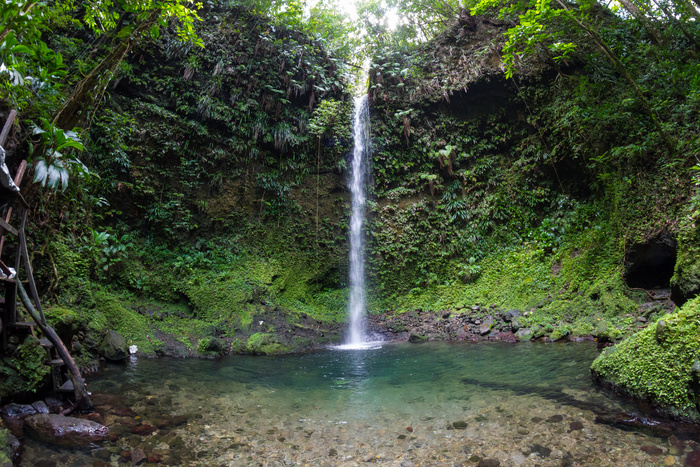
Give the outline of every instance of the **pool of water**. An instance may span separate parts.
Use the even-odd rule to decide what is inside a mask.
[[[389,465],[476,465],[489,459],[502,465],[683,465],[689,452],[697,448],[694,441],[678,441],[643,432],[626,431],[598,421],[607,414],[635,410],[592,385],[588,367],[597,354],[595,345],[577,344],[427,343],[423,344],[391,343],[378,348],[354,350],[325,349],[305,354],[263,357],[233,356],[215,360],[138,359],[124,366],[109,366],[87,380],[102,420],[112,431],[112,440],[103,445],[76,451],[48,447],[28,441],[23,463],[30,466],[47,459],[57,460],[59,465],[118,465],[139,462],[145,465],[351,465],[373,462]]]

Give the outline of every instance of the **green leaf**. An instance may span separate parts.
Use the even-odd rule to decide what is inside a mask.
[[[33,56],[34,52],[28,47],[23,45],[18,45],[14,47],[11,50],[12,53],[26,53]]]

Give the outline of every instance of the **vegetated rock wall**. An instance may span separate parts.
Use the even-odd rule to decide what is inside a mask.
[[[373,105],[375,200],[371,223],[371,271],[377,308],[385,312],[374,320],[386,325],[386,335],[419,341],[433,339],[513,339],[515,327],[499,316],[511,308],[524,311],[515,323],[524,336],[551,340],[593,337],[609,345],[634,332],[639,333],[606,351],[592,368],[597,379],[673,415],[697,420],[694,369],[696,341],[691,342],[696,301],[691,301],[678,314],[668,314],[697,294],[697,183],[688,170],[696,163],[685,154],[668,154],[662,144],[652,142],[649,119],[618,104],[626,92],[624,82],[611,86],[603,77],[612,67],[597,60],[591,47],[558,66],[545,55],[527,57],[512,80],[506,80],[499,69],[500,36],[507,25],[489,19],[464,16],[453,27],[412,56],[382,50],[375,58],[370,91]],[[682,144],[690,144],[697,115],[693,109],[673,131]],[[676,96],[676,108],[695,108],[692,99]],[[648,128],[643,135],[620,130],[621,118],[628,118],[625,128]],[[609,17],[617,30],[633,26]],[[669,330],[660,341],[655,337],[658,328]],[[673,107],[663,118],[675,119]]]
[[[202,49],[179,42],[174,31],[164,31],[159,39],[141,44],[125,60],[91,126],[85,161],[95,175],[89,189],[77,194],[82,207],[70,212],[47,248],[48,255],[36,259],[40,280],[51,287],[54,300],[46,312],[68,342],[77,342],[75,351],[84,367],[92,367],[100,340],[107,329],[116,330],[143,354],[208,355],[236,352],[263,353],[305,348],[337,338],[337,322],[343,321],[343,288],[346,278],[346,159],[351,147],[350,127],[351,102],[341,61],[328,53],[320,42],[239,7],[207,5],[195,27],[206,45]]]
[[[609,85],[598,76],[611,70],[609,64],[590,61],[596,49],[582,40],[576,54],[567,62],[555,63],[546,53],[524,56],[512,80],[504,78],[500,58],[506,22],[463,14],[450,29],[412,55],[383,49],[374,58],[370,84],[376,204],[372,208],[370,269],[378,309],[392,310],[468,311],[471,305],[495,304],[504,309],[534,310],[530,321],[556,331],[575,328],[588,335],[603,320],[619,331],[637,327],[627,316],[649,320],[669,309],[670,269],[675,261],[678,226],[694,188],[689,178],[667,169],[663,145],[655,146],[656,156],[622,157],[640,138],[616,129],[618,114],[606,111],[595,114],[601,120],[592,125],[589,93],[599,93]],[[627,281],[632,256],[625,253],[650,247],[661,237],[671,246],[663,255],[664,272],[638,255],[633,277],[661,276],[648,289],[661,289],[654,295]],[[650,124],[643,115],[633,114],[630,125],[644,127]],[[607,108],[607,98],[598,98],[596,105]],[[629,26],[609,17],[618,29]],[[649,167],[658,167],[652,177]],[[628,183],[633,173],[636,184]]]

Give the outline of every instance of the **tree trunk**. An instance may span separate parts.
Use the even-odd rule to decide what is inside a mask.
[[[71,94],[67,99],[62,107],[56,114],[52,123],[61,129],[69,130],[75,127],[83,118],[87,110],[91,108],[94,99],[102,94],[114,72],[138,38],[154,24],[160,14],[159,10],[154,10],[146,21],[142,23],[124,40],[117,45],[112,52],[108,55],[84,78],[76,85]]]
[[[682,21],[681,21],[660,2],[656,0],[652,0],[655,5],[660,8],[669,19],[675,24],[676,24],[686,37],[689,40],[693,43],[696,49],[700,52],[700,43],[696,39],[692,33],[686,28]],[[695,10],[694,6],[691,4],[687,5],[694,10]]]
[[[630,0],[619,0],[625,9],[636,19],[642,24],[651,36],[655,43],[662,46],[666,43],[665,39],[654,25],[652,20],[636,5]]]
[[[700,12],[696,6],[689,0],[682,0],[682,4],[683,2],[685,4],[687,8],[689,13],[697,20],[695,21],[700,21]],[[700,3],[698,6],[700,7]],[[698,3],[697,0],[696,3]]]

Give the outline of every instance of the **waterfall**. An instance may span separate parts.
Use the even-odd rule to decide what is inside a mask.
[[[364,223],[366,198],[365,188],[368,177],[369,167],[369,149],[370,141],[368,99],[366,94],[355,98],[355,105],[353,125],[354,147],[352,159],[352,172],[349,186],[352,196],[352,208],[350,224],[350,244],[349,263],[350,297],[348,306],[349,318],[349,331],[346,337],[346,345],[353,346],[361,345],[366,341],[364,327],[364,315],[366,307],[364,237],[362,228]]]

